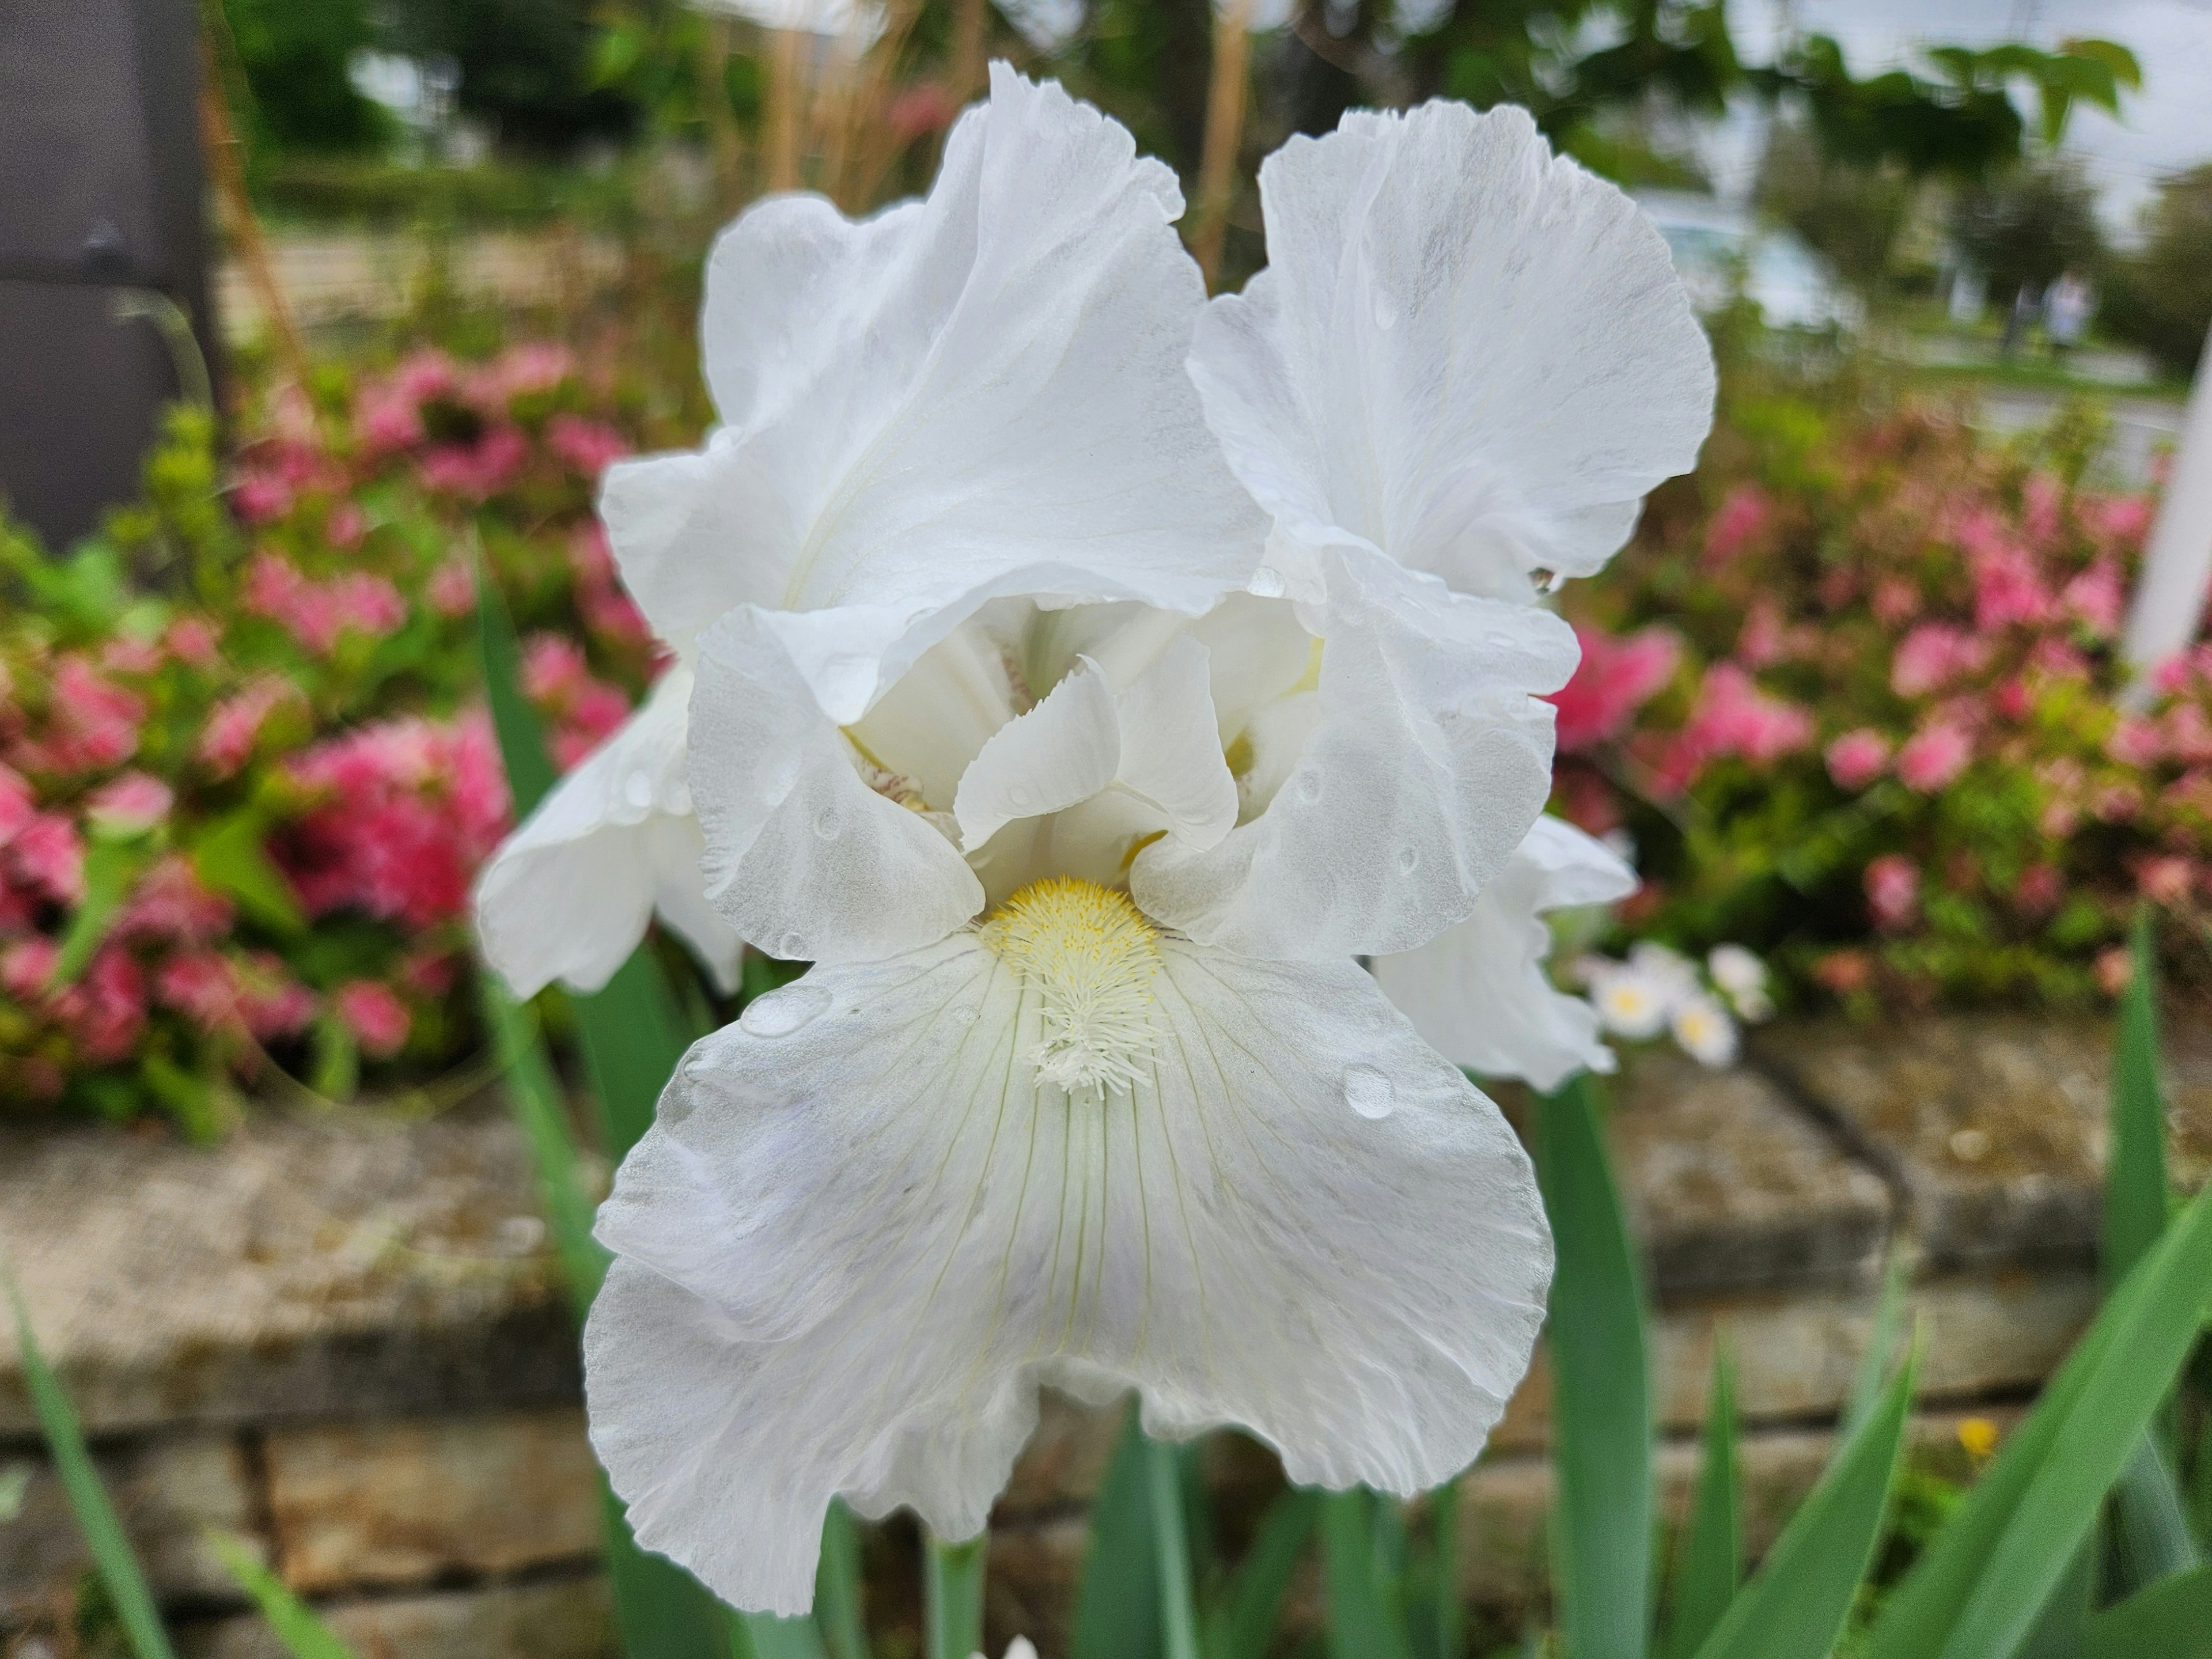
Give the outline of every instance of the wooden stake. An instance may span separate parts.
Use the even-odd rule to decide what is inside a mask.
[[[804,116],[805,56],[811,39],[803,29],[787,27],[770,31],[769,74],[765,111],[768,129],[763,188],[769,192],[793,190],[800,183],[800,143]]]
[[[1229,0],[1216,10],[1212,67],[1200,172],[1199,204],[1190,246],[1210,289],[1213,287],[1221,258],[1226,220],[1233,199],[1236,167],[1244,124],[1251,0]]]
[[[220,209],[272,334],[276,352],[286,374],[304,391],[309,384],[309,361],[277,276],[247,189],[241,144],[232,126],[216,55],[204,27],[201,36],[202,76],[200,110],[203,143],[214,175]]]

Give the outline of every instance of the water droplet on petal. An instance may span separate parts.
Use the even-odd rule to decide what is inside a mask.
[[[653,779],[644,770],[630,772],[623,781],[622,791],[624,800],[630,806],[641,809],[651,805],[654,794]]]
[[[810,954],[806,941],[802,934],[794,932],[785,934],[776,946],[776,958],[784,961],[801,961],[808,959]]]
[[[1395,1106],[1394,1085],[1384,1073],[1370,1065],[1357,1064],[1347,1066],[1343,1073],[1342,1084],[1346,1101],[1358,1115],[1373,1121],[1389,1116]]]
[[[834,808],[825,808],[814,817],[812,827],[817,836],[825,841],[835,840],[839,834],[841,824],[839,815]]]
[[[1419,865],[1419,854],[1415,848],[1407,847],[1400,848],[1396,855],[1397,866],[1403,873],[1411,874]]]
[[[1297,782],[1297,791],[1301,799],[1309,803],[1317,801],[1322,792],[1322,781],[1317,771],[1309,769],[1299,774]]]
[[[1386,331],[1394,328],[1398,318],[1398,308],[1389,294],[1377,292],[1373,299],[1373,318],[1376,328]]]
[[[951,1012],[951,1017],[956,1024],[964,1027],[975,1025],[980,1018],[981,1011],[980,1002],[969,1002],[955,1006]]]
[[[1009,789],[1008,797],[1012,804],[1018,808],[1026,808],[1030,805],[1033,794],[1027,786],[1015,785]]]
[[[827,1010],[831,1000],[827,991],[799,982],[755,998],[745,1006],[738,1022],[744,1031],[758,1037],[773,1038],[791,1035]]]
[[[1281,574],[1272,567],[1261,565],[1254,571],[1248,583],[1248,592],[1255,596],[1268,599],[1279,597],[1285,592],[1285,582]]]

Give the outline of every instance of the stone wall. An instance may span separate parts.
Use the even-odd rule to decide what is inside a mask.
[[[367,1659],[592,1659],[611,1651],[605,1591],[597,1559],[598,1482],[582,1434],[574,1344],[521,1145],[494,1099],[432,1121],[264,1117],[211,1152],[149,1135],[87,1129],[0,1133],[0,1251],[16,1271],[43,1342],[69,1385],[185,1655],[234,1659],[279,1653],[208,1553],[210,1528],[238,1536],[317,1604]],[[1920,1444],[1953,1458],[1963,1416],[2010,1417],[2090,1315],[2108,1060],[2100,1029],[2008,1020],[1936,1022],[1875,1031],[1801,1027],[1765,1033],[1741,1069],[1716,1075],[1668,1054],[1646,1055],[1618,1085],[1611,1131],[1659,1306],[1655,1351],[1668,1501],[1683,1497],[1715,1342],[1724,1331],[1736,1360],[1753,1543],[1768,1539],[1816,1474],[1870,1326],[1881,1261],[1893,1249],[1914,1263],[1913,1311],[1925,1322]],[[1056,1654],[1084,1547],[1085,1507],[1109,1450],[1115,1419],[1054,1401],[994,1523],[993,1648],[1018,1628]],[[0,1522],[0,1653],[59,1653],[88,1564],[39,1443],[10,1333],[0,1329],[0,1471],[30,1470],[17,1513]],[[1541,1356],[1480,1465],[1465,1479],[1464,1584],[1476,1603],[1507,1608],[1541,1595],[1547,1502],[1545,1369]],[[2172,1066],[2176,1173],[2193,1186],[2212,1168],[2212,1043],[2182,1045]],[[1209,1453],[1215,1482],[1233,1506],[1279,1479],[1257,1449],[1224,1438]],[[911,1597],[907,1532],[874,1540],[889,1608]]]

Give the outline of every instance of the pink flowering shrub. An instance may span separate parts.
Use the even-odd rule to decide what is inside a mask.
[[[2163,907],[2196,935],[2212,916],[2212,645],[2168,665],[2141,714],[2122,714],[2118,638],[2153,513],[2150,502],[2086,483],[2087,434],[2078,416],[2008,446],[1985,442],[1945,410],[1909,405],[1880,418],[1822,411],[1796,387],[1760,387],[1732,386],[1702,473],[1656,495],[1636,540],[1602,577],[1571,586],[1567,603],[1586,644],[1584,672],[1562,700],[1557,806],[1593,830],[1628,829],[1647,884],[1626,908],[1629,927],[1688,951],[1737,940],[1768,957],[1783,995],[1860,1007],[2000,999],[2062,1003],[2103,994],[2100,963],[2141,900]],[[1664,627],[1673,652],[1662,684],[1632,671],[1638,644]],[[2201,951],[2176,954],[2175,973],[2204,981]]]
[[[478,685],[475,588],[479,562],[497,578],[526,639],[526,678],[558,765],[573,766],[625,718],[658,668],[648,630],[619,586],[589,509],[599,472],[633,447],[623,422],[564,347],[525,345],[476,365],[422,351],[359,383],[273,398],[240,423],[252,435],[225,472],[211,459],[205,424],[182,416],[149,464],[148,496],[65,559],[52,557],[0,520],[0,1110],[56,1104],[118,1116],[162,1112],[194,1133],[213,1133],[236,1096],[279,1068],[326,1092],[345,1093],[364,1061],[432,1072],[459,1060],[472,1038],[467,897],[477,868],[511,823],[509,793]]]

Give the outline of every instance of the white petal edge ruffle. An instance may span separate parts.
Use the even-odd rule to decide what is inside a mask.
[[[1449,1477],[1475,1457],[1524,1370],[1543,1311],[1551,1246],[1528,1159],[1495,1108],[1421,1041],[1356,964],[1255,963],[1162,939],[1152,1081],[1100,1103],[1037,1089],[1024,1053],[1038,1038],[1036,1000],[971,932],[881,964],[819,967],[690,1051],[600,1215],[599,1235],[618,1256],[586,1327],[586,1373],[593,1442],[643,1546],[673,1556],[737,1606],[795,1614],[810,1606],[818,1529],[835,1494],[871,1516],[909,1504],[945,1538],[977,1533],[1035,1421],[1041,1382],[1098,1401],[1134,1384],[1149,1432],[1174,1437],[1235,1423],[1276,1447],[1293,1482],[1415,1492]]]
[[[993,65],[990,98],[956,125],[930,197],[854,223],[817,196],[775,196],[750,209],[719,240],[709,262],[702,324],[704,368],[724,424],[699,453],[642,458],[610,469],[600,506],[623,578],[658,633],[681,648],[736,605],[797,610],[869,603],[919,613],[1057,547],[1099,568],[1180,590],[1176,608],[1196,610],[1221,583],[1241,586],[1255,561],[1265,522],[1221,459],[1183,366],[1204,284],[1170,225],[1183,206],[1171,172],[1136,152],[1128,131],[1054,84],[1027,82],[1002,64]]]
[[[1316,702],[1279,705],[1293,729],[1275,738],[1271,720],[1255,729],[1255,773],[1265,769],[1273,792],[1261,810],[1209,850],[1165,841],[1146,849],[1132,866],[1131,892],[1146,914],[1200,941],[1252,956],[1306,961],[1411,949],[1471,913],[1477,895],[1522,843],[1550,793],[1553,711],[1537,697],[1564,684],[1578,657],[1571,629],[1557,617],[1528,605],[1461,595],[1365,550],[1333,550],[1321,556],[1327,597],[1316,625],[1324,639]]]
[[[1691,466],[1710,422],[1716,384],[1710,349],[1661,235],[1620,190],[1551,152],[1525,111],[1437,101],[1403,114],[1352,112],[1331,135],[1291,138],[1260,171],[1270,264],[1238,295],[1212,300],[1194,336],[1189,369],[1233,470],[1278,522],[1277,562],[1325,545],[1371,545],[1465,592],[1526,599],[1533,570],[1577,576],[1596,571],[1628,536],[1645,492]]]
[[[1600,1039],[1598,1017],[1586,1000],[1557,991],[1544,969],[1553,941],[1542,914],[1558,908],[1612,902],[1635,891],[1636,872],[1602,843],[1557,817],[1542,817],[1467,919],[1413,951],[1376,957],[1371,969],[1380,987],[1426,1041],[1453,1062],[1486,1077],[1518,1079],[1548,1091],[1583,1069],[1608,1073],[1616,1067],[1613,1053]]]
[[[527,998],[556,979],[583,994],[602,988],[640,944],[654,914],[682,938],[725,991],[734,987],[743,946],[737,933],[706,902],[699,862],[704,846],[684,775],[690,670],[671,666],[630,720],[557,783],[523,824],[507,837],[479,876],[472,898],[483,956],[517,998]]]

